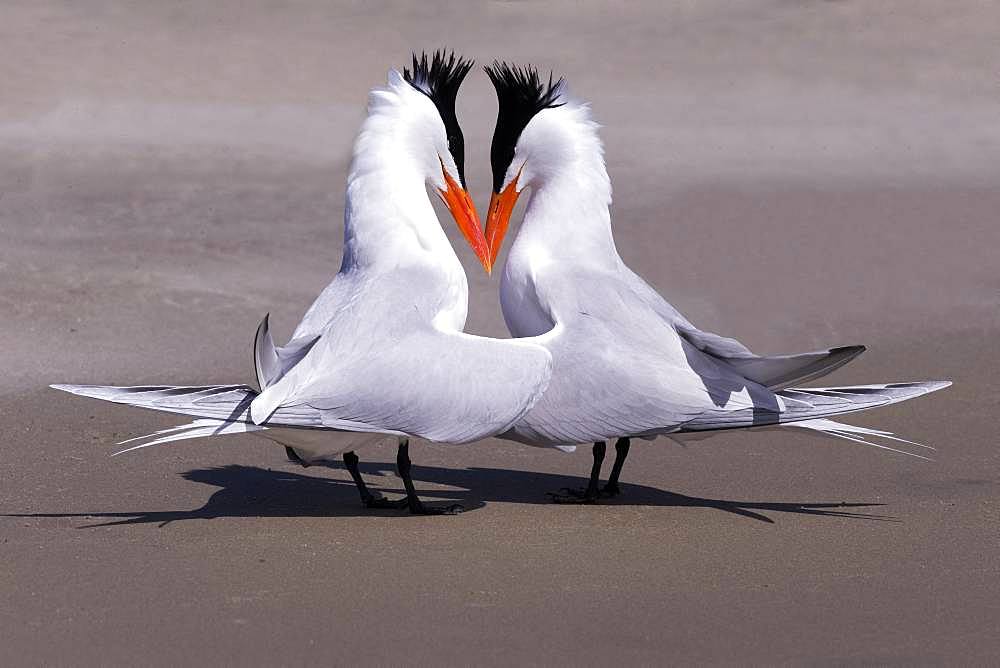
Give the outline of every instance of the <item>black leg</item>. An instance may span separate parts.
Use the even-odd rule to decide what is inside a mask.
[[[615,446],[616,452],[616,457],[608,481],[602,490],[602,495],[611,496],[616,496],[622,492],[618,483],[622,468],[630,449],[630,439],[626,437],[618,439]]]
[[[599,479],[606,453],[606,441],[597,441],[593,447],[593,462],[591,474],[587,490],[587,497],[596,499],[599,494]]]
[[[359,468],[359,457],[352,451],[343,453],[343,461],[358,489],[362,503],[367,508],[402,508],[407,507],[408,503],[406,498],[394,500],[389,500],[382,497],[378,493],[374,494],[369,491],[361,475]]]
[[[606,453],[606,441],[599,441],[594,443],[593,450],[593,463],[589,483],[585,490],[564,489],[562,494],[549,493],[554,503],[593,503],[600,497],[599,480],[601,470]]]
[[[411,514],[431,515],[446,514],[456,514],[465,510],[462,506],[456,504],[442,508],[438,507],[429,507],[423,504],[416,493],[411,474],[411,462],[408,455],[408,439],[400,439],[397,455],[397,471],[404,484],[406,492],[406,500]]]
[[[286,455],[290,461],[297,463],[304,467],[309,467],[310,464],[300,457],[295,450],[291,447],[285,446]]]

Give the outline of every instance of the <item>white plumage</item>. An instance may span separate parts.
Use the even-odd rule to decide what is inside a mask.
[[[435,442],[468,443],[507,429],[538,399],[549,379],[552,358],[543,347],[529,342],[483,338],[462,333],[467,313],[468,287],[465,273],[428,199],[427,186],[443,191],[460,180],[441,118],[431,98],[391,70],[387,86],[370,93],[369,112],[357,140],[347,185],[344,253],[340,272],[312,304],[286,346],[275,348],[265,318],[256,336],[255,357],[260,393],[246,385],[195,387],[128,387],[61,385],[52,386],[79,395],[197,417],[196,422],[152,435],[140,446],[233,432],[254,431],[292,447],[303,460],[353,450],[384,437],[417,437]]]
[[[553,376],[543,397],[502,437],[539,447],[597,442],[611,438],[644,437],[788,424],[868,443],[864,436],[893,438],[889,433],[837,424],[828,417],[902,401],[946,387],[950,382],[897,383],[818,389],[792,389],[788,386],[825,375],[865,351],[861,345],[795,355],[759,357],[737,341],[698,329],[621,261],[615,246],[610,219],[611,188],[596,127],[587,106],[567,98],[557,83],[522,129],[507,164],[496,162],[504,150],[498,139],[516,134],[499,126],[523,114],[524,100],[544,100],[545,87],[530,70],[519,70],[498,64],[488,70],[497,88],[501,109],[494,141],[495,190],[486,235],[495,257],[519,191],[531,188],[525,214],[504,266],[499,293],[503,312],[510,333],[544,346],[553,356]]]

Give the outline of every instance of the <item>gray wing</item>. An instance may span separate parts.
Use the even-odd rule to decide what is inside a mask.
[[[54,389],[116,403],[225,422],[251,422],[250,409],[261,398],[278,402],[260,423],[269,427],[297,427],[418,436],[433,441],[463,443],[500,433],[523,415],[544,392],[551,374],[551,355],[541,346],[515,340],[492,339],[459,333],[443,333],[427,328],[391,342],[367,340],[369,346],[356,345],[355,354],[338,359],[329,358],[344,351],[314,346],[316,356],[293,368],[291,372],[260,394],[246,385],[192,386],[140,386],[52,385]]]
[[[187,386],[112,386],[55,384],[51,388],[77,395],[116,403],[199,418],[218,420],[224,422],[250,422],[249,411],[250,404],[259,394],[252,388],[245,385]],[[324,427],[321,416],[314,410],[289,408],[276,411],[272,417],[273,423],[286,426],[320,428]],[[347,430],[351,425],[344,424],[343,428]],[[354,428],[364,428],[363,424]]]
[[[744,410],[730,411],[708,410],[683,425],[681,431],[705,431],[792,423],[860,411],[901,402],[951,386],[951,381],[912,382],[821,388],[798,388],[779,391],[776,395],[780,400],[776,410]]]
[[[434,441],[464,443],[496,434],[520,418],[543,393],[551,374],[551,355],[541,346],[523,341],[492,339],[439,330],[430,323],[455,300],[455,289],[465,290],[432,266],[365,278],[342,273],[321,294],[296,329],[291,342],[280,349],[274,346],[265,317],[255,336],[254,361],[262,393],[243,385],[192,387],[149,386],[137,387],[89,386],[57,386],[68,392],[115,402],[230,423],[249,422],[269,427],[302,427],[416,436]]]
[[[551,350],[555,366],[550,386],[536,406],[506,437],[534,444],[571,444],[623,436],[648,436],[665,433],[749,427],[815,419],[871,408],[909,399],[947,386],[944,382],[909,383],[817,389],[787,389],[776,393],[744,375],[728,361],[702,349],[677,330],[678,318],[664,318],[664,309],[637,294],[631,282],[619,280],[616,274],[559,268],[558,275],[547,274],[536,286],[537,305],[547,305],[550,319],[558,324],[552,332],[537,338]],[[741,345],[733,341],[732,352]]]
[[[602,345],[592,347],[583,342],[589,332],[577,328],[572,337],[557,327],[550,349],[554,360],[553,375],[547,390],[531,411],[502,437],[536,445],[570,445],[673,428],[698,416],[710,403],[709,397],[698,389],[693,374],[647,354],[643,350],[615,343],[612,339],[592,339]]]
[[[487,437],[507,428],[532,406],[547,386],[551,372],[551,355],[541,346],[524,341],[484,338],[433,326],[437,317],[455,306],[455,292],[467,289],[434,266],[413,266],[363,279],[341,276],[342,289],[331,285],[329,299],[318,300],[306,318],[312,324],[296,329],[296,339],[319,334],[306,353],[252,401],[250,412],[255,424],[270,424],[276,411],[307,410],[317,411],[325,426],[333,427],[344,422],[365,424],[370,431],[407,434],[433,441],[463,443]]]
[[[737,411],[776,407],[777,401],[772,391],[743,377],[732,368],[693,346],[631,289],[629,285],[612,275],[561,267],[557,275],[548,274],[536,285],[538,304],[546,304],[552,321],[558,323],[552,331],[534,339],[545,344],[555,360],[551,382],[541,400],[506,437],[535,444],[574,444],[616,437],[674,430],[709,410]]]
[[[283,347],[279,348],[274,345],[269,329],[269,315],[267,313],[259,325],[255,336],[253,348],[255,372],[258,387],[262,390],[278,381],[290,369],[300,362],[318,339],[319,335],[311,336],[307,335],[291,341]]]
[[[746,378],[773,390],[784,388],[796,383],[803,383],[823,376],[848,363],[865,351],[865,347],[860,345],[839,347],[825,350],[794,354],[769,356],[756,355],[736,339],[725,337],[698,329],[637,274],[623,266],[625,279],[636,293],[686,340],[702,352],[724,362]]]
[[[324,426],[333,427],[346,421],[366,425],[369,430],[410,435],[438,442],[464,443],[491,436],[506,429],[532,407],[547,386],[551,373],[551,356],[543,347],[522,341],[494,339],[440,331],[428,325],[408,325],[360,336],[349,328],[325,333],[298,365],[254,400],[251,408],[258,423],[269,424],[284,411],[305,411],[318,413]]]
[[[256,333],[253,346],[256,380],[261,390],[275,383],[303,359],[331,321],[346,307],[352,303],[358,290],[357,281],[349,274],[340,271],[314,301],[296,327],[289,342],[281,347],[275,346],[269,330],[269,314],[263,318]]]

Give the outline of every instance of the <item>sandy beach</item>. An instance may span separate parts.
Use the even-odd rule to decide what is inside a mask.
[[[1000,652],[1000,454],[995,423],[1000,407],[1000,162],[999,9],[980,2],[768,2],[638,3],[621,7],[525,3],[388,5],[301,3],[7,3],[0,11],[0,405],[4,462],[0,469],[0,663],[7,665],[382,665],[638,664],[983,665]],[[247,435],[178,443],[111,458],[116,442],[180,423],[171,416],[69,396],[47,388],[49,383],[204,384],[252,381],[252,333],[266,312],[280,340],[340,267],[344,178],[368,91],[417,50],[444,44],[484,64],[503,57],[563,74],[600,120],[615,197],[612,213],[621,257],[700,327],[738,338],[759,353],[778,353],[862,343],[869,351],[822,384],[951,379],[947,391],[847,419],[934,446],[933,463],[788,430],[725,434],[684,448],[665,439],[632,447],[621,498],[592,506],[553,506],[544,493],[586,482],[590,448],[563,455],[490,439],[470,446],[413,445],[414,479],[426,500],[460,502],[468,511],[450,518],[361,509],[349,474],[338,464],[300,468],[272,443]],[[475,69],[459,96],[470,190],[482,212],[490,199],[489,146],[497,105],[487,77]],[[442,207],[440,217],[470,276],[469,332],[507,336],[497,300],[498,276],[486,277]],[[360,452],[369,484],[390,496],[402,492],[389,446]]]

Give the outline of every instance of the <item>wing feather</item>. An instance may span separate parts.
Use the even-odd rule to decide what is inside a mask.
[[[369,429],[411,435],[437,442],[466,443],[496,434],[518,420],[537,400],[547,386],[551,372],[551,355],[541,346],[527,342],[479,337],[457,332],[444,332],[429,326],[408,328],[404,333],[391,332],[375,347],[368,341],[323,335],[303,361],[277,383],[267,389],[254,404],[254,409],[261,405],[261,416],[292,410],[305,410],[319,415],[324,426],[342,429],[345,422],[366,425]],[[262,423],[271,424],[272,417]]]
[[[826,350],[803,353],[768,356],[758,356],[738,340],[698,329],[637,274],[625,268],[625,280],[642,300],[676,330],[678,334],[702,352],[726,363],[747,379],[776,391],[797,383],[803,383],[826,375],[846,364],[865,351],[865,347],[860,345],[839,347]]]

